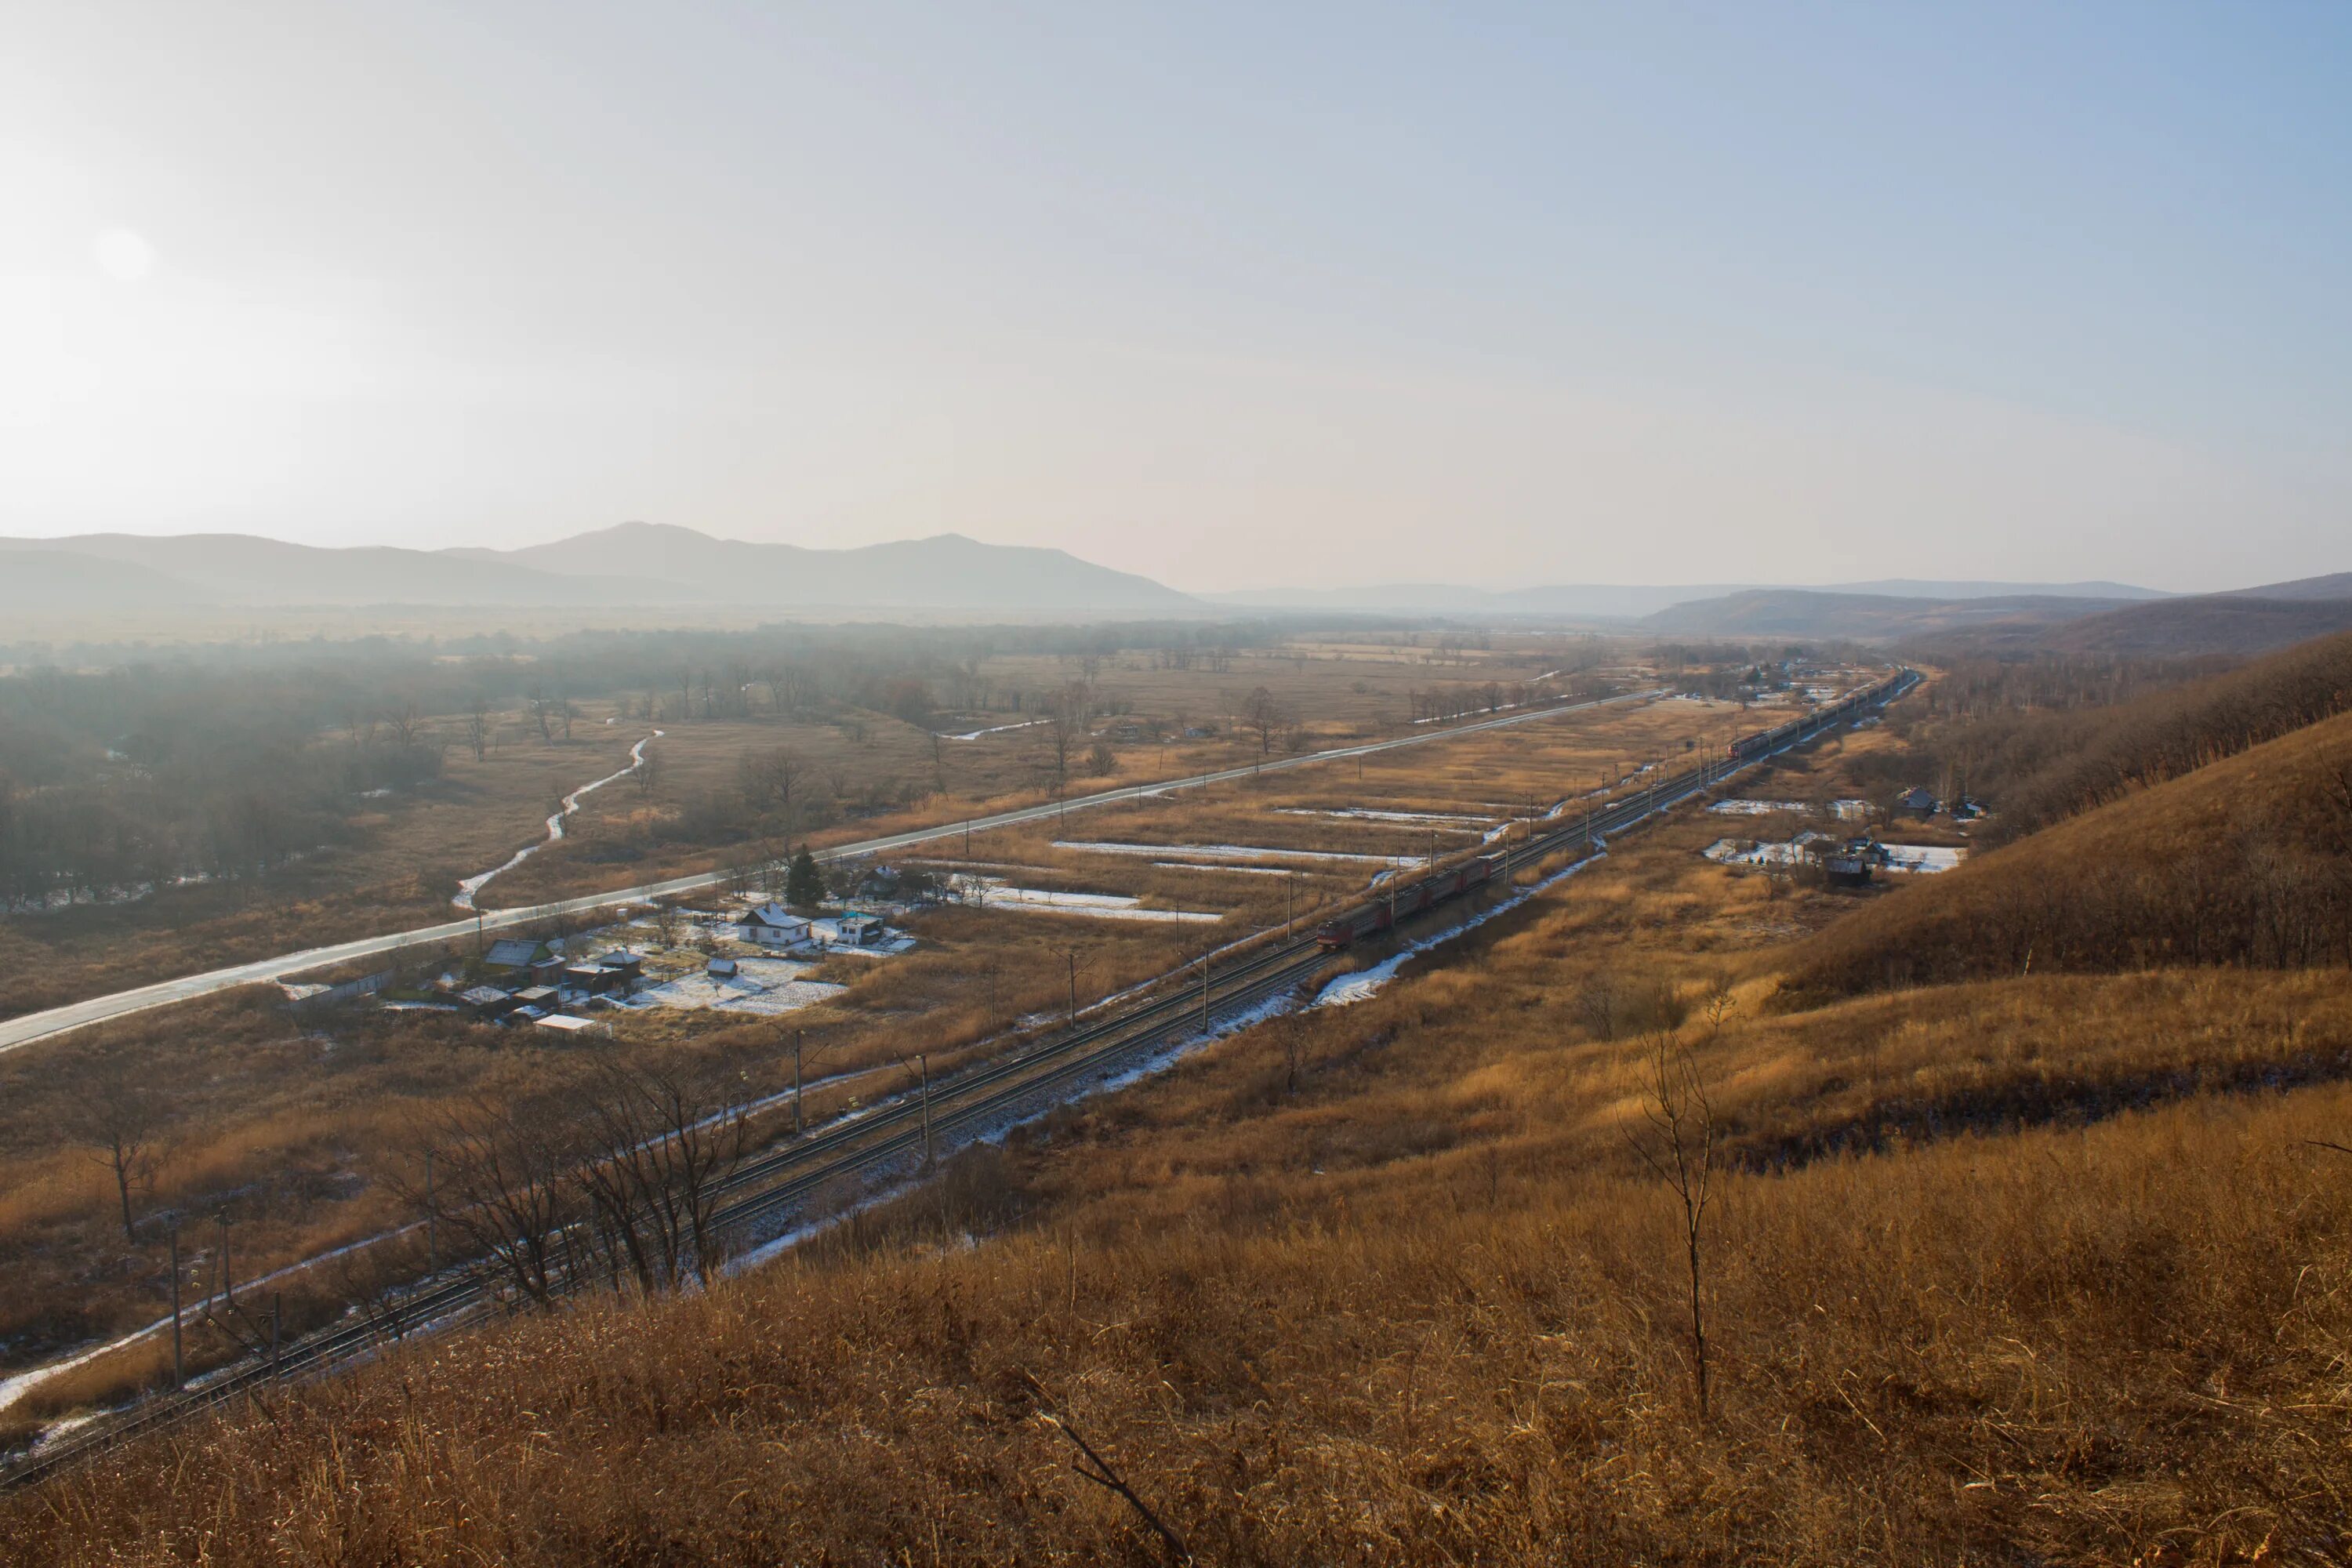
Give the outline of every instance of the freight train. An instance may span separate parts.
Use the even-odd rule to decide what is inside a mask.
[[[1488,883],[1503,871],[1507,858],[1499,853],[1477,857],[1461,866],[1438,872],[1395,889],[1387,897],[1320,927],[1315,935],[1318,945],[1326,951],[1339,951],[1356,941],[1391,928],[1396,921]]]
[[[1916,677],[1911,670],[1899,670],[1895,674],[1845,694],[1833,703],[1813,710],[1770,730],[1757,731],[1733,741],[1726,751],[1728,758],[1744,763],[1771,752],[1817,729],[1825,728],[1854,711],[1896,696]]]

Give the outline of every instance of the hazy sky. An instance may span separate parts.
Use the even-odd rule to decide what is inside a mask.
[[[1822,581],[1867,576],[2120,577],[2168,588],[2231,586],[2352,567],[2352,5],[941,5],[78,0],[14,7],[0,52],[0,532],[251,531],[318,542],[523,543],[635,517],[738,536],[840,545],[946,531],[1055,546],[1192,588],[1390,581]]]

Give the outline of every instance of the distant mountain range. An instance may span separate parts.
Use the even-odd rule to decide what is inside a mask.
[[[2167,598],[2160,591],[2108,582],[2043,584],[2015,583],[1897,579],[1785,589],[1753,584],[1662,585],[1604,584],[1538,586],[1514,590],[1488,590],[1458,585],[1395,584],[1362,587],[1253,590],[1202,595],[1213,603],[1263,609],[1364,610],[1411,614],[1560,616],[1635,620],[1682,605],[1753,593],[1854,595],[1945,601],[2030,595],[2118,602]]]
[[[1685,585],[1550,585],[1499,591],[1433,584],[1189,595],[1141,576],[1101,567],[1058,550],[984,543],[953,533],[837,551],[718,539],[681,526],[629,522],[520,550],[315,547],[238,533],[152,537],[109,532],[50,540],[0,539],[0,614],[388,606],[509,608],[743,608],[838,616],[891,613],[1068,618],[1213,617],[1241,610],[1538,619],[1685,637],[1836,638],[1987,650],[2249,652],[2352,625],[2352,572],[2209,595],[2178,596],[2108,581],[2052,584],[1898,579],[1798,588],[1732,584]]]
[[[2352,574],[2337,574],[2210,595],[2133,598],[2068,595],[2052,592],[1937,597],[1797,589],[1752,590],[1674,605],[1640,619],[1642,628],[1664,635],[1732,639],[1828,637],[1916,645],[1924,655],[2049,652],[2124,655],[2242,655],[2262,652],[2352,626]]]
[[[631,522],[522,550],[321,548],[240,534],[146,536],[100,533],[53,540],[0,539],[0,608],[58,612],[150,607],[724,605],[815,611],[904,610],[1020,615],[1213,616],[1217,608],[1146,578],[1091,564],[1059,550],[987,544],[954,533],[840,551],[721,540],[677,526]]]

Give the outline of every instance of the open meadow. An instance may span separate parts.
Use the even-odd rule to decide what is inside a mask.
[[[603,1034],[574,1041],[468,1019],[423,985],[436,973],[474,973],[473,943],[413,955],[393,993],[422,1002],[289,1011],[275,987],[253,987],[91,1028],[0,1057],[0,1376],[146,1327],[168,1302],[166,1227],[180,1225],[188,1280],[219,1279],[225,1241],[232,1280],[247,1281],[364,1240],[371,1246],[278,1281],[292,1327],[418,1269],[417,1186],[435,1129],[467,1110],[551,1101],[593,1079],[607,1060],[724,1075],[733,1100],[765,1105],[762,1138],[784,1129],[797,1049],[809,1118],[824,1118],[905,1089],[918,1051],[942,1075],[992,1056],[1087,1006],[1255,935],[1303,929],[1387,876],[1528,830],[1531,816],[1567,820],[1590,799],[1643,789],[1646,759],[1683,765],[1686,750],[1738,719],[1732,706],[1683,699],[1606,704],[1376,756],[1274,773],[1203,791],[1154,795],[1044,823],[978,833],[901,862],[950,885],[950,902],[894,910],[889,918],[916,939],[909,952],[846,954],[792,967],[812,984],[785,1005],[709,991],[700,973],[712,953],[753,954],[705,916],[725,900],[682,900],[688,918],[570,931],[575,955],[622,945],[642,954],[650,985],[695,989],[698,1005],[640,1005],[601,1015]],[[164,1373],[160,1339],[151,1336],[11,1402],[4,1415],[16,1432]],[[561,847],[587,844],[706,765],[718,784],[745,727],[711,724],[686,733],[726,735],[646,790],[625,778],[590,797]],[[237,1339],[226,1327],[197,1332],[189,1353],[198,1365],[236,1352]],[[94,1100],[131,1129],[135,1145],[121,1182],[105,1116],[87,1113]]]
[[[383,1364],[91,1463],[12,1508],[16,1561],[181,1561],[269,1529],[303,1555],[451,1563],[478,1548],[520,1563],[637,1556],[684,1542],[699,1556],[1154,1561],[1163,1529],[1199,1561],[2327,1562],[2341,1556],[2352,1477],[2340,1436],[2352,1209],[2335,1146],[2352,1101],[2352,997],[2343,962],[2239,964],[2016,966],[1925,986],[1869,982],[1823,1001],[1810,973],[1853,973],[1851,949],[1898,911],[1961,909],[2035,854],[2031,837],[1955,872],[1857,889],[1706,858],[1727,824],[1780,833],[1872,788],[1902,742],[1889,729],[1847,732],[1741,780],[1736,796],[1795,808],[1748,817],[1689,808],[1351,1003],[1280,1016],[1196,1051],[1157,1078],[956,1156],[938,1180],[845,1221],[781,1262],[676,1302],[596,1304],[390,1355]],[[2191,822],[2233,768],[2273,781],[2346,754],[2331,725],[2108,807]],[[1395,811],[1469,808],[1472,771],[1357,795]],[[143,1478],[199,1462],[216,1480],[201,1506]],[[1083,1439],[1134,1500],[1072,1468]],[[1034,836],[994,851],[1011,864],[1054,853]],[[1297,818],[1286,845],[1318,847],[1326,819]],[[1702,1173],[1696,1220],[1674,1172]],[[1237,833],[1246,819],[1207,815],[1197,832]],[[1940,819],[1906,831],[1970,840]],[[1281,807],[1317,797],[1294,778]]]

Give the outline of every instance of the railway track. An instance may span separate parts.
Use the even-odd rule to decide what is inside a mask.
[[[1297,987],[1331,961],[1314,938],[1284,931],[1276,940],[1238,956],[1219,972],[1207,965],[1166,976],[1156,990],[1065,1032],[938,1081],[924,1100],[905,1095],[802,1136],[746,1163],[719,1184],[716,1228],[738,1231],[795,1211],[834,1182],[929,1154],[955,1133],[1015,1111],[1135,1058]],[[0,1469],[0,1491],[30,1485],[107,1447],[176,1425],[241,1394],[296,1377],[326,1373],[379,1353],[389,1342],[448,1331],[507,1309],[503,1275],[484,1262],[413,1289],[380,1315],[362,1315],[278,1346],[272,1356],[242,1362],[171,1393],[155,1395]],[[1581,844],[1616,835],[1910,689],[1918,678],[1906,669],[1779,732],[1772,751],[1738,758],[1709,759],[1554,827],[1496,852],[1504,863],[1489,887],[1508,889],[1509,873]],[[596,1282],[582,1276],[569,1289]]]

